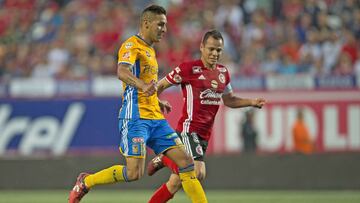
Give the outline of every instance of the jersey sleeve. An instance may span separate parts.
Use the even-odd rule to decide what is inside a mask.
[[[125,41],[127,42],[124,42],[118,52],[118,64],[124,63],[125,64],[134,65],[135,62],[137,58],[138,50],[133,42],[129,41]]]
[[[226,94],[232,93],[233,91],[230,81],[231,80],[230,78],[230,74],[228,70],[229,69],[226,69],[225,76],[226,81],[225,84],[225,88],[223,93]]]
[[[183,83],[187,81],[188,79],[189,74],[185,64],[180,64],[179,66],[175,68],[166,76],[166,80],[171,84],[175,84],[175,85]]]

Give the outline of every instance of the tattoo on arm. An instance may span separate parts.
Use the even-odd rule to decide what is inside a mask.
[[[136,81],[130,77],[128,76],[126,79],[125,83],[132,86],[136,87]]]

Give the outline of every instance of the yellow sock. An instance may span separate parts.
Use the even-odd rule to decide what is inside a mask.
[[[196,177],[195,171],[191,171],[187,172],[179,173],[180,179],[182,183],[182,186],[186,194],[189,196],[193,203],[207,203],[207,199],[204,191],[200,183]]]
[[[94,174],[87,176],[84,180],[85,184],[87,188],[90,188],[96,185],[105,184],[109,184],[121,181],[127,181],[126,172],[126,167],[122,165],[115,165],[113,166],[108,168],[100,171]]]

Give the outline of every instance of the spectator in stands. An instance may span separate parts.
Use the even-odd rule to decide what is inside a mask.
[[[312,23],[312,19],[311,15],[307,13],[304,13],[300,16],[299,23],[296,27],[296,31],[297,35],[298,38],[301,43],[305,43],[307,38],[306,33],[307,35],[307,31],[311,29]]]
[[[318,41],[319,37],[318,32],[315,30],[308,30],[306,36],[306,41],[305,43],[301,45],[299,52],[300,57],[299,66],[299,71],[297,72],[309,72],[310,70],[311,65],[322,59],[322,54],[320,45]]]
[[[294,62],[292,57],[288,55],[284,55],[282,59],[282,62],[277,71],[278,74],[287,75],[293,75],[297,73],[298,72],[298,68],[295,62]]]
[[[358,50],[358,56],[354,66],[354,73],[358,76],[360,76],[360,50]]]
[[[283,58],[288,58],[294,63],[298,63],[300,58],[299,50],[301,45],[296,37],[294,32],[291,32],[288,34],[287,41],[280,46],[281,54],[285,57]]]
[[[258,64],[265,64],[267,54],[272,56],[272,49],[280,50],[281,55],[291,56],[291,62],[300,67],[296,73],[303,72],[319,75],[332,74],[341,54],[345,52],[350,56],[352,67],[357,60],[357,55],[360,33],[360,1],[324,0],[297,0],[267,1],[215,0],[213,1],[171,1],[164,3],[169,9],[169,24],[171,28],[164,44],[169,45],[164,49],[160,48],[158,52],[160,69],[168,68],[178,55],[183,58],[196,57],[197,47],[192,45],[200,43],[201,34],[204,30],[214,26],[221,29],[226,43],[225,48],[236,66],[243,65],[246,52],[250,49],[254,49],[254,57]],[[91,57],[100,58],[113,56],[119,46],[118,42],[127,39],[136,28],[137,22],[130,20],[136,18],[138,8],[145,6],[149,2],[128,0],[116,1],[107,0],[75,1],[2,0],[0,8],[0,44],[5,46],[5,59],[1,63],[1,77],[30,77],[39,63],[36,57],[46,57],[47,54],[40,55],[32,52],[39,46],[45,49],[45,53],[52,53],[52,47],[60,41],[64,43],[62,48],[68,55],[69,77],[73,78],[72,74],[88,73],[89,77],[96,75],[103,75],[106,71],[96,71],[89,62],[79,65],[79,61],[83,61],[85,55],[76,53],[85,52]],[[321,61],[311,59],[308,54],[302,55],[301,47],[308,47],[308,33],[316,32],[316,44],[321,45]],[[48,60],[50,77],[55,77],[59,70],[59,66],[55,67],[52,60]],[[273,73],[261,70],[262,71],[244,71],[250,76]],[[345,35],[344,43],[339,37]],[[320,68],[319,64],[323,64],[324,68]],[[279,74],[287,73],[280,70]],[[29,54],[24,53],[31,49]]]
[[[341,52],[341,54],[345,54],[349,56],[351,61],[351,64],[354,64],[357,58],[358,46],[358,44],[353,33],[349,30],[345,30],[344,33],[345,42],[344,43]]]
[[[334,69],[340,54],[342,46],[342,42],[340,38],[339,33],[335,31],[333,31],[328,37],[328,38],[322,45],[321,50],[322,48],[323,64],[323,75],[328,74],[326,75],[331,74],[332,70]]]
[[[298,153],[305,154],[310,154],[314,152],[314,144],[312,139],[309,133],[308,127],[306,126],[304,118],[304,112],[303,108],[299,108],[297,112],[297,117],[295,123],[293,124],[292,133],[294,145],[294,151]]]
[[[272,48],[267,51],[267,52],[265,60],[261,63],[260,68],[260,72],[264,75],[272,75],[276,74],[277,70],[279,69],[281,65],[281,61],[279,53],[277,49],[273,48]]]
[[[255,113],[254,110],[248,110],[246,113],[241,125],[241,130],[242,128],[241,134],[243,142],[243,151],[246,152],[255,152],[257,147],[257,139],[258,133],[254,125],[254,117]]]
[[[244,53],[241,61],[240,68],[240,75],[243,76],[254,76],[259,75],[259,63],[256,59],[255,54],[255,50],[248,50],[248,51]]]
[[[339,58],[338,62],[333,71],[333,74],[338,75],[352,75],[353,73],[353,67],[350,55],[346,53],[342,53]]]

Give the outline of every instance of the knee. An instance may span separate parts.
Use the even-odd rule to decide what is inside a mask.
[[[193,160],[191,156],[187,155],[185,155],[182,159],[177,161],[177,164],[179,168],[183,168],[187,167],[192,164],[193,164]]]
[[[180,176],[176,176],[176,178],[171,178],[168,182],[167,184],[169,191],[178,191],[182,186],[181,181],[179,177]]]
[[[129,182],[139,180],[143,175],[144,174],[140,171],[142,170],[132,169],[127,168],[127,178]]]
[[[197,179],[200,181],[204,180],[206,176],[206,175],[205,171],[199,170],[197,170],[195,171]]]

